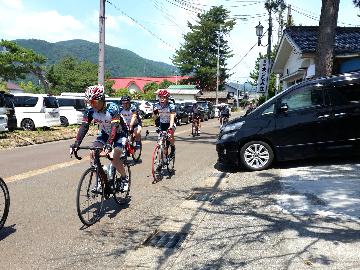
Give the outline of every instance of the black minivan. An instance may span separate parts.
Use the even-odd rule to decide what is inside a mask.
[[[274,160],[279,161],[350,154],[359,153],[360,145],[360,72],[354,72],[306,81],[294,85],[270,99],[246,116],[234,119],[221,129],[216,145],[219,163],[241,165],[250,170],[262,170],[268,168]]]
[[[15,113],[14,100],[14,96],[11,94],[7,93],[3,91],[0,91],[0,104],[6,108],[6,112],[8,119],[8,127],[9,131],[12,131],[16,129],[17,127],[17,119]]]

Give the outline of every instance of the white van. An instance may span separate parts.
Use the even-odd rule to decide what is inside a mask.
[[[6,114],[6,108],[4,107],[0,107],[0,132],[3,132],[8,131],[8,118]]]
[[[86,109],[86,105],[83,97],[77,96],[69,96],[63,95],[61,96],[56,96],[59,106],[60,119],[61,123],[62,126],[66,126],[74,124],[81,124],[84,112]]]
[[[57,99],[53,96],[51,96],[44,94],[15,93],[14,93],[14,101],[16,118],[17,118],[18,127],[27,130],[33,130],[39,127],[45,127],[58,126],[61,124],[59,111]]]

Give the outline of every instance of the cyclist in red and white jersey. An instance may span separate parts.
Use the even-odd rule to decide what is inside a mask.
[[[165,89],[161,89],[158,93],[159,98],[159,102],[154,104],[153,116],[154,118],[159,120],[159,127],[161,131],[167,131],[170,135],[169,142],[170,140],[171,148],[170,157],[173,157],[175,154],[175,145],[174,132],[176,128],[175,121],[176,112],[175,110],[175,106],[174,104],[169,102],[169,98],[170,96],[169,92]]]

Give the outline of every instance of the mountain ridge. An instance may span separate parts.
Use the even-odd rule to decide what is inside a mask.
[[[105,45],[105,71],[109,71],[112,77],[145,77],[170,76],[174,74],[176,67],[159,61],[155,61],[144,58],[129,50],[116,47],[109,45]],[[96,64],[98,63],[98,43],[96,43],[80,39],[75,39],[64,41],[60,41],[52,43],[44,40],[34,39],[17,39],[13,41],[20,46],[31,49],[47,58],[46,65],[51,65],[57,63],[64,57],[71,56],[79,60],[87,60]]]

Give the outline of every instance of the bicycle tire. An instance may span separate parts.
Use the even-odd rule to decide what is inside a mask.
[[[174,156],[171,158],[168,157],[167,160],[168,160],[167,165],[167,170],[169,174],[173,174],[174,173],[175,157],[175,153]]]
[[[79,218],[84,225],[90,226],[97,222],[101,217],[102,210],[104,199],[104,192],[106,188],[102,187],[102,194],[98,194],[91,191],[91,189],[95,186],[98,176],[95,168],[90,166],[83,174],[80,179],[77,190],[77,196],[76,201],[77,207],[77,211]],[[81,201],[84,197],[85,201],[84,207]],[[94,203],[92,203],[91,199],[94,199]],[[82,188],[84,188],[84,193],[82,192]],[[85,181],[88,180],[88,183]]]
[[[4,199],[1,199],[0,204],[1,209],[0,210],[1,219],[0,220],[0,230],[2,229],[5,223],[8,216],[10,205],[10,196],[8,188],[5,182],[1,177],[0,179],[0,187],[1,191],[4,196]]]
[[[138,149],[136,149],[135,145],[134,147],[134,151],[132,155],[132,158],[134,162],[138,162],[140,159],[142,151],[142,143],[140,140],[140,148]]]
[[[112,173],[112,179],[114,180],[113,193],[113,197],[116,203],[120,205],[124,205],[124,204],[128,203],[130,195],[131,183],[131,172],[130,165],[125,162],[124,161],[124,166],[126,173],[128,177],[128,189],[126,192],[122,191],[121,192],[121,188],[120,175],[114,167],[114,169]]]
[[[162,162],[161,157],[161,150],[159,145],[156,145],[153,152],[152,157],[152,173],[154,181],[158,181],[161,177]]]

